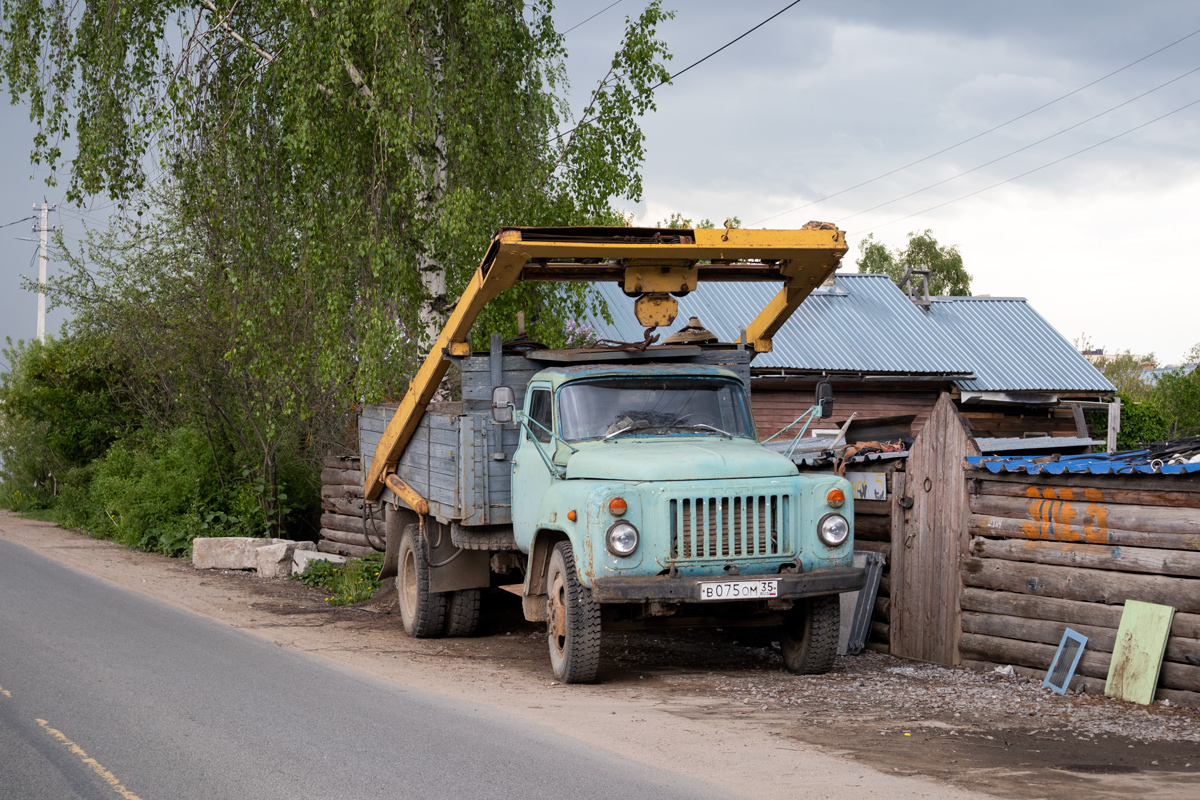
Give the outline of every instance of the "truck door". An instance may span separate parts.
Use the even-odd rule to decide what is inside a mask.
[[[537,517],[542,497],[550,484],[552,476],[547,464],[554,455],[554,441],[548,430],[554,430],[552,391],[549,384],[539,382],[530,385],[526,394],[525,411],[528,420],[524,426],[520,442],[512,460],[512,478],[511,497],[514,534],[519,543],[528,544],[538,522]]]

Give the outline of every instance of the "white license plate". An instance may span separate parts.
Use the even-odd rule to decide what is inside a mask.
[[[699,582],[700,597],[701,601],[726,600],[739,600],[778,597],[778,580],[748,580],[741,581]]]

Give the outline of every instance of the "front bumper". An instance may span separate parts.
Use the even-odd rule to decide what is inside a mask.
[[[865,569],[857,567],[841,567],[815,570],[807,573],[766,574],[712,577],[653,576],[630,577],[620,576],[598,577],[593,579],[592,594],[594,599],[603,603],[636,603],[650,601],[700,602],[699,584],[707,582],[769,579],[778,581],[778,599],[795,599],[860,590],[865,583]]]

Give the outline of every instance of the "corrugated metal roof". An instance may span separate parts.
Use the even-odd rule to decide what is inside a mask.
[[[1105,444],[1104,440],[1076,437],[1048,437],[1018,438],[1012,437],[998,438],[982,437],[974,440],[982,453],[1026,451],[1033,451],[1041,454],[1075,448],[1091,447]]]
[[[1167,367],[1148,369],[1143,370],[1141,374],[1141,380],[1148,385],[1153,386],[1157,386],[1161,375],[1168,374],[1173,374],[1181,376],[1185,376],[1196,370],[1198,365],[1194,364],[1187,364],[1181,366]]]
[[[1111,392],[1116,388],[1056,330],[1022,298],[978,298],[934,298],[930,310],[931,319],[943,330],[956,353],[970,362],[976,378],[956,381],[960,389],[971,391],[1080,391]]]
[[[916,306],[886,275],[838,274],[834,291],[823,287],[809,296],[773,339],[774,349],[755,358],[753,367],[843,372],[974,375],[955,381],[960,388],[973,391],[1084,391],[1106,393],[1116,389],[1022,298],[936,298],[927,312]],[[682,327],[690,316],[696,316],[723,341],[737,341],[741,328],[749,324],[777,291],[775,285],[758,283],[706,283],[679,301],[680,312],[674,328]],[[640,341],[643,330],[634,317],[632,301],[614,284],[599,284],[614,320],[611,326],[596,318],[588,321],[605,338],[626,341]]]
[[[885,275],[837,275],[838,290],[819,289],[807,298],[773,339],[773,351],[756,356],[752,366],[834,371],[951,374],[970,374],[972,369],[962,354],[955,352],[940,330],[930,325],[926,313],[909,301]],[[722,341],[737,342],[741,328],[747,326],[778,291],[778,285],[762,283],[715,283],[702,285],[679,301],[680,312],[674,328],[682,327],[690,316],[695,316]],[[614,284],[599,284],[614,319],[612,327],[594,319],[588,322],[606,338],[639,341],[643,330],[634,317],[632,301]]]
[[[986,456],[968,457],[967,461],[976,467],[986,469],[992,473],[1065,474],[1187,474],[1200,473],[1200,463],[1171,464],[1148,458],[1148,451],[1133,451],[1110,454],[1099,454],[1063,457],[1056,461],[1039,463],[1037,457],[990,457]]]

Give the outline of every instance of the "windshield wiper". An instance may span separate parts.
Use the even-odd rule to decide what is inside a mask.
[[[629,431],[652,429],[678,429],[687,430],[704,429],[711,430],[732,439],[733,435],[728,432],[713,426],[702,423],[695,423],[693,424],[651,424],[631,425],[613,432],[603,437],[604,441]]]
[[[683,426],[670,426],[673,427],[702,428],[714,431],[731,439],[733,438],[733,434],[708,424],[699,423]]]
[[[658,425],[642,424],[633,424],[625,427],[604,436],[602,442],[626,432],[634,430],[643,430],[648,428],[663,427]]]

